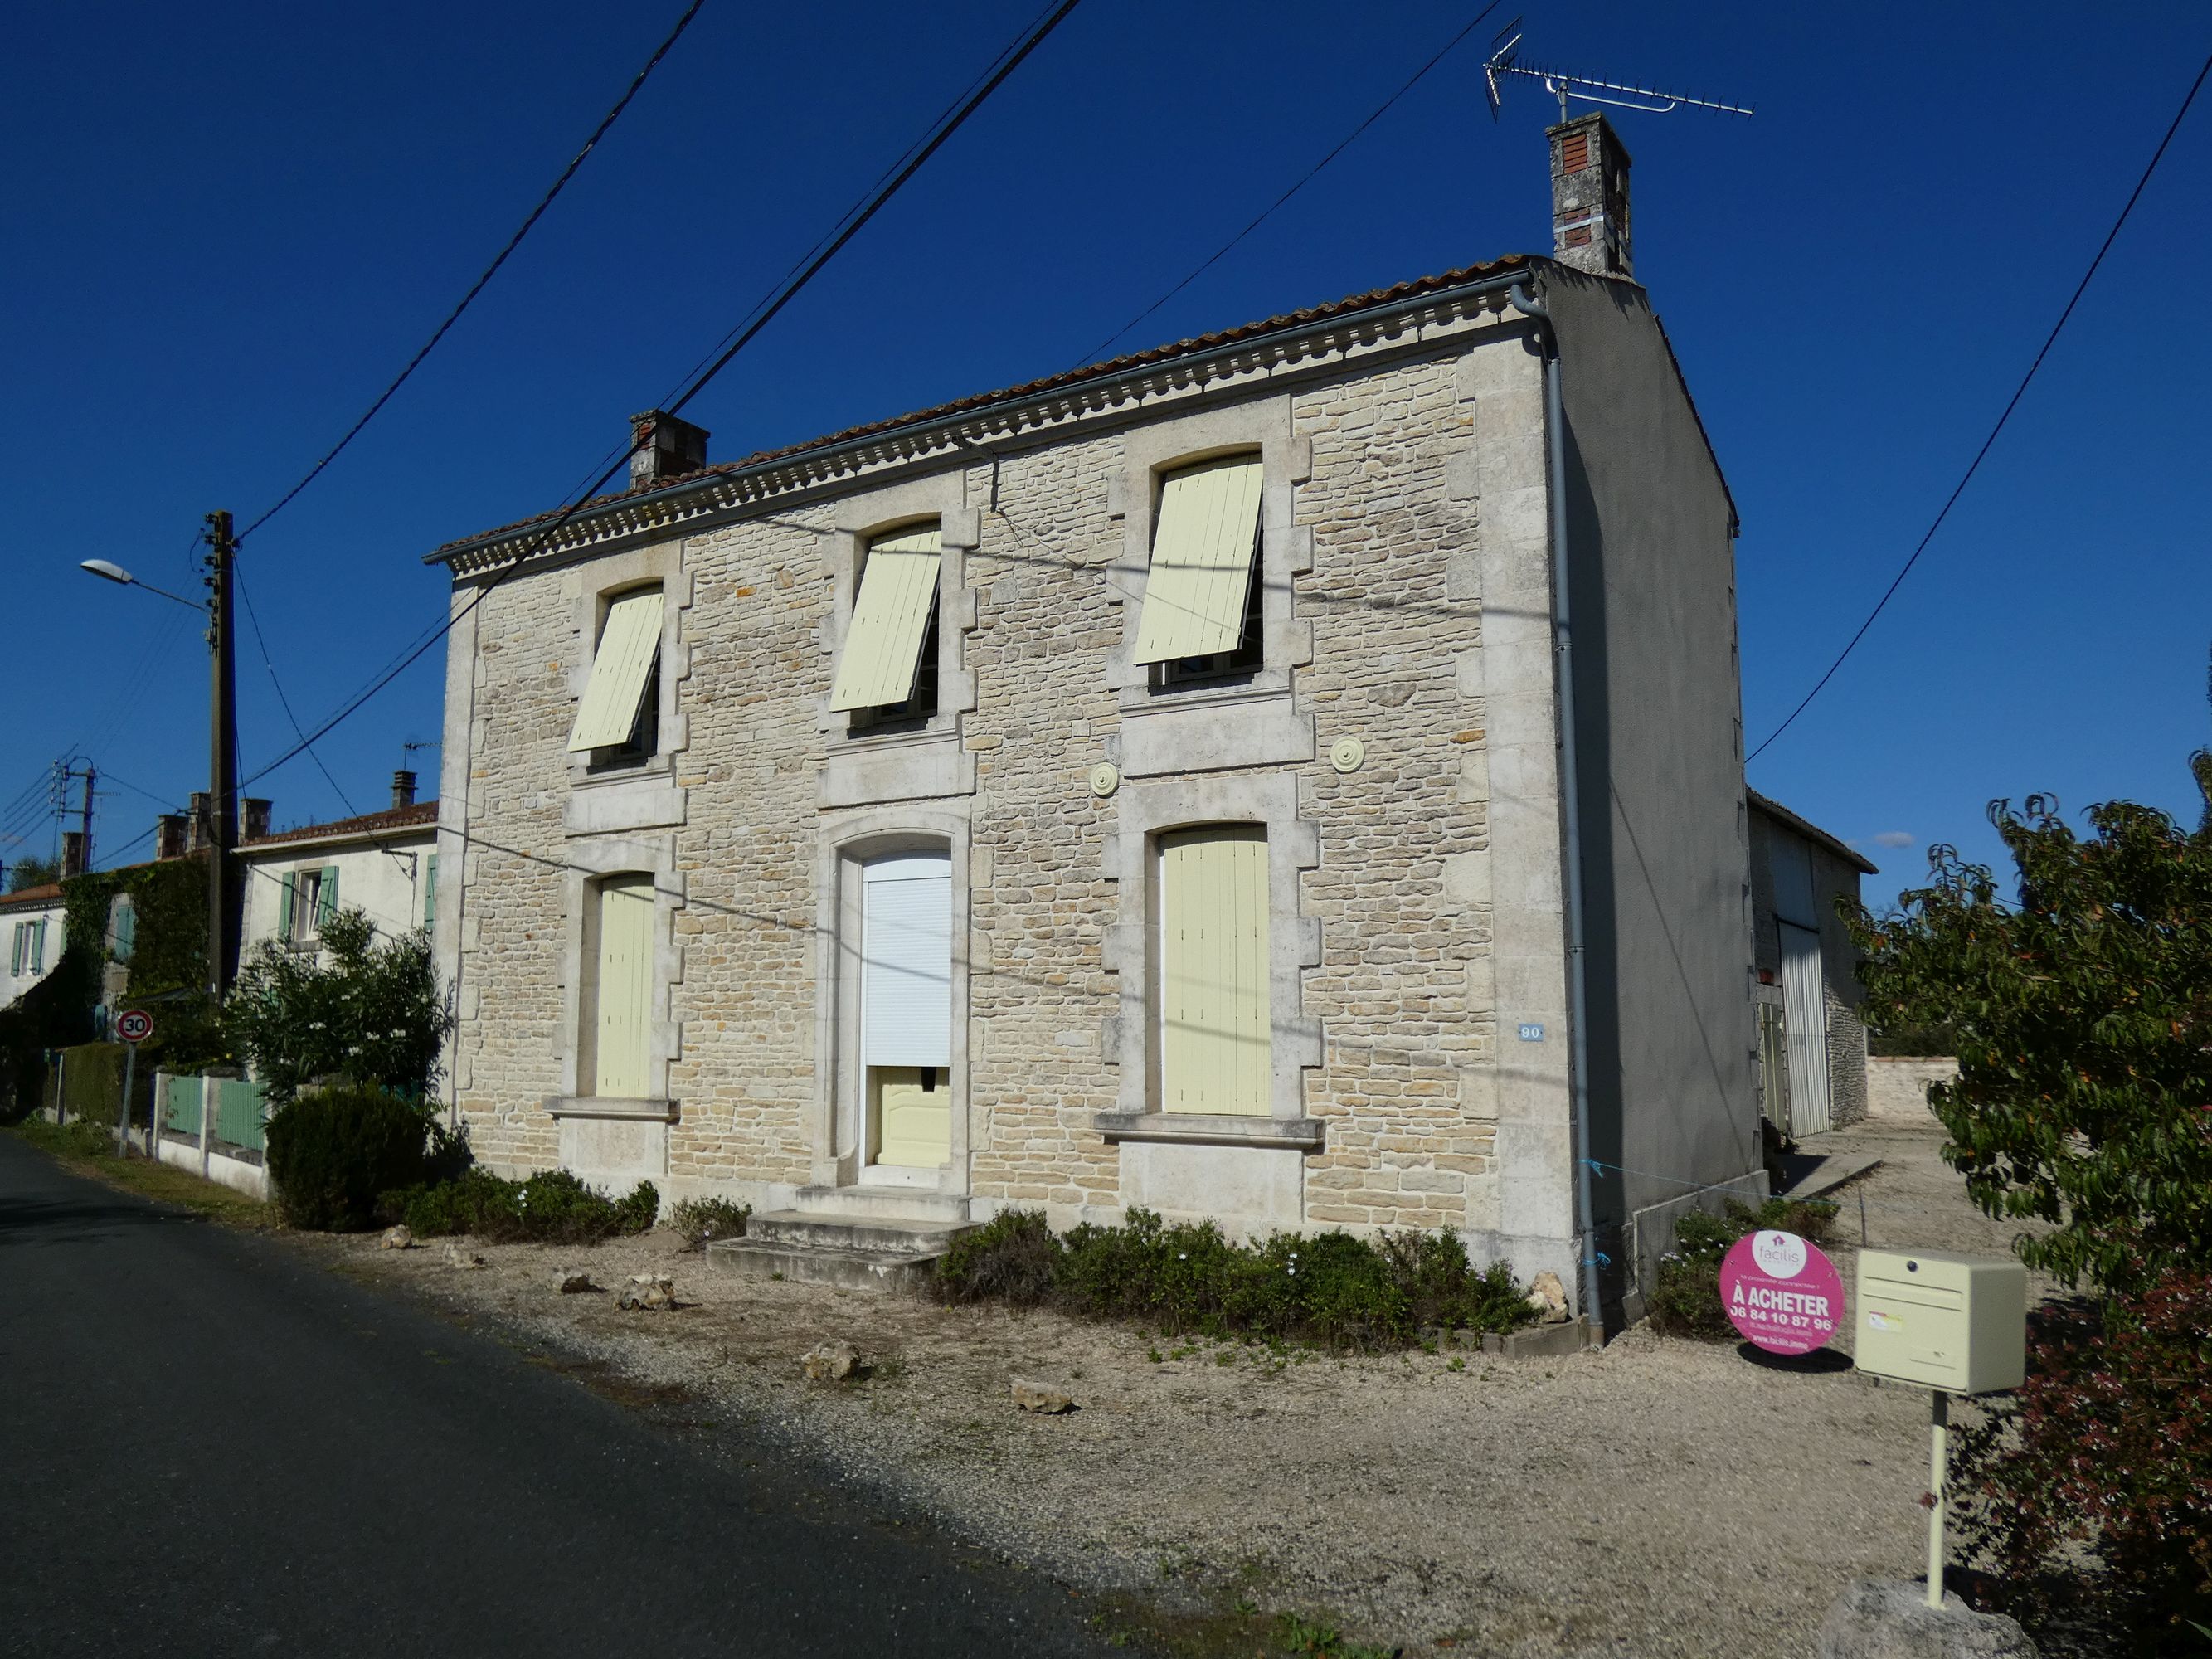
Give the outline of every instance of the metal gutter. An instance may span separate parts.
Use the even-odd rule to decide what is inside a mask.
[[[1583,1312],[1592,1333],[1601,1333],[1591,1137],[1585,923],[1566,516],[1564,426],[1559,343],[1551,314],[1522,280],[1514,283],[1510,297],[1516,308],[1542,323],[1546,386],[1546,414],[1561,806],[1568,968],[1571,1086],[1573,1108]]]

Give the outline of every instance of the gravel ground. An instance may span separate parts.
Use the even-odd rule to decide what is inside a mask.
[[[1852,1578],[1916,1577],[1923,1553],[1927,1396],[1848,1372],[1759,1363],[1738,1347],[1662,1340],[1639,1327],[1595,1354],[1515,1363],[1448,1353],[1349,1359],[1197,1343],[1039,1314],[940,1309],[903,1296],[735,1279],[658,1234],[586,1251],[469,1244],[488,1267],[456,1272],[441,1241],[410,1252],[380,1252],[373,1237],[324,1242],[346,1269],[405,1285],[553,1352],[604,1365],[651,1399],[698,1401],[833,1463],[981,1544],[1073,1583],[1192,1610],[1235,1602],[1329,1615],[1352,1635],[1421,1656],[1808,1656],[1820,1617]],[[1838,1268],[1850,1284],[1863,1194],[1870,1243],[2003,1254],[2009,1231],[1978,1216],[1936,1155],[1942,1132],[1932,1121],[1835,1132],[1807,1150],[1880,1152],[1883,1165],[1840,1194]],[[619,1312],[611,1294],[558,1295],[554,1270],[574,1261],[611,1292],[632,1272],[672,1272],[680,1306],[675,1312]],[[864,1381],[830,1386],[803,1382],[798,1357],[823,1339],[850,1340],[872,1367]],[[1012,1376],[1040,1380],[1073,1395],[1081,1409],[1058,1418],[1022,1414],[1007,1396]]]

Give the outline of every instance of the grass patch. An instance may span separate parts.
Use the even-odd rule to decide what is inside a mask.
[[[1826,1243],[1838,1206],[1826,1201],[1769,1198],[1755,1209],[1731,1199],[1720,1216],[1690,1211],[1676,1222],[1676,1249],[1662,1258],[1646,1310],[1654,1330],[1662,1334],[1711,1341],[1735,1340],[1740,1335],[1728,1317],[1719,1293],[1717,1277],[1722,1261],[1736,1241],[1754,1231],[1774,1230],[1796,1233],[1815,1245]]]
[[[137,1157],[117,1158],[112,1127],[79,1118],[59,1127],[34,1115],[10,1127],[8,1132],[52,1156],[74,1173],[89,1176],[112,1187],[186,1209],[232,1226],[255,1231],[272,1229],[279,1224],[272,1205],[178,1168]]]
[[[1231,1241],[1214,1223],[1167,1224],[1158,1214],[1138,1208],[1119,1227],[1085,1224],[1061,1237],[1050,1231],[1042,1211],[1007,1211],[953,1244],[929,1285],[936,1299],[953,1304],[996,1301],[1018,1307],[1049,1306],[1085,1317],[1134,1319],[1166,1334],[1259,1338],[1364,1351],[1413,1346],[1431,1327],[1502,1333],[1534,1322],[1535,1315],[1507,1263],[1475,1270],[1458,1237],[1449,1232],[1390,1234],[1373,1242],[1345,1233],[1278,1234],[1256,1245]],[[1188,1342],[1168,1356],[1182,1359],[1196,1351]]]

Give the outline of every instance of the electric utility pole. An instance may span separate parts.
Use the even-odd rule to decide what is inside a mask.
[[[207,515],[209,553],[206,561],[213,680],[208,836],[210,852],[208,933],[209,989],[218,1006],[225,996],[235,971],[238,943],[228,861],[236,838],[236,732],[232,570],[235,548],[232,514],[218,510]]]

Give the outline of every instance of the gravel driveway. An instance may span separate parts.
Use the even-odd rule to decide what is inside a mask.
[[[345,1269],[403,1284],[554,1353],[597,1360],[659,1398],[693,1399],[784,1435],[988,1547],[1081,1584],[1122,1590],[1190,1614],[1245,1604],[1328,1616],[1351,1636],[1418,1654],[1801,1656],[1832,1600],[1854,1577],[1916,1576],[1923,1552],[1927,1396],[1856,1376],[1755,1363],[1742,1352],[1627,1332],[1599,1353],[1515,1363],[1442,1352],[1353,1360],[1198,1342],[1042,1315],[939,1309],[903,1296],[726,1278],[661,1234],[582,1252],[478,1245],[485,1270],[454,1271],[442,1244],[381,1253],[372,1238],[328,1241]],[[1870,1243],[2004,1254],[2008,1231],[1978,1216],[1936,1155],[1942,1131],[1932,1122],[1878,1124],[1821,1137],[1808,1151],[1879,1152],[1883,1164],[1840,1195],[1838,1267],[1850,1284],[1863,1194]],[[609,1288],[647,1268],[676,1275],[678,1312],[619,1312],[611,1295],[558,1295],[553,1269],[574,1259]],[[798,1356],[825,1337],[852,1340],[875,1368],[858,1384],[806,1385]],[[1049,1382],[1081,1403],[1065,1417],[1032,1417],[1012,1408],[1009,1377]]]

